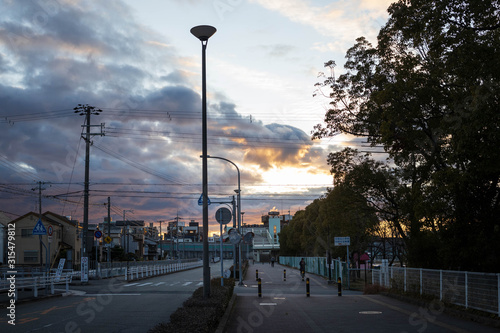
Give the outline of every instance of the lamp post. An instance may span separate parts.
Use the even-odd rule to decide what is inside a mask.
[[[206,85],[206,48],[208,43],[208,39],[216,32],[216,28],[206,25],[200,25],[192,28],[190,32],[201,41],[202,47],[202,186],[203,208],[203,294],[204,298],[210,298],[210,274],[208,246],[208,183],[207,160],[207,118]]]
[[[238,189],[234,191],[237,193],[237,207],[238,227],[238,231],[241,235],[241,198],[240,192],[241,194],[240,179],[240,171],[238,167],[235,163],[228,159],[222,157],[212,156],[209,155],[206,157],[211,158],[223,160],[233,165],[237,169],[238,177]],[[242,270],[241,255],[241,245],[238,245],[239,271],[239,285],[243,285],[242,278],[242,274],[241,268]]]

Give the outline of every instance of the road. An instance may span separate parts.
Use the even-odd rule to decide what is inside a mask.
[[[98,333],[103,332],[144,333],[160,322],[168,322],[170,315],[198,288],[203,285],[202,268],[189,270],[127,283],[122,278],[116,278],[100,280],[91,280],[88,285],[79,285],[71,286],[70,290],[72,295],[64,297],[54,297],[26,303],[21,303],[16,306],[16,326],[8,325],[7,309],[3,306],[0,312],[0,332],[48,332],[52,333],[57,332],[73,333],[86,332]],[[220,276],[220,264],[211,264],[212,277]],[[224,267],[229,267],[231,263],[227,262]]]

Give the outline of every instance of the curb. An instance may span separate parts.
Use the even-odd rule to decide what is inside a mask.
[[[218,327],[215,332],[216,333],[223,333],[225,330],[231,311],[232,312],[235,302],[237,294],[233,292],[233,294],[229,302],[225,312],[220,321]]]

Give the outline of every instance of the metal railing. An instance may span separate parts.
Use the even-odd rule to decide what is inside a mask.
[[[383,263],[378,270],[373,270],[372,279],[372,283],[405,292],[434,296],[441,301],[452,304],[496,314],[500,317],[500,274],[490,273],[482,273],[462,271],[439,270],[416,268],[397,267],[389,266]]]
[[[89,269],[89,279],[97,279],[131,275],[130,272],[156,272],[161,271],[163,266],[177,265],[182,264],[186,267],[191,268],[197,265],[201,265],[201,261],[198,259],[183,259],[181,260],[173,260],[151,261],[140,261],[118,262],[104,262],[91,265],[91,269]],[[78,280],[81,279],[81,271],[74,270],[72,274],[74,279]]]
[[[50,294],[55,294],[54,286],[60,284],[66,284],[66,292],[69,292],[69,285],[72,281],[72,275],[69,274],[60,276],[52,275],[33,277],[24,278],[20,278],[14,277],[0,280],[0,292],[7,291],[15,291],[15,299],[17,301],[19,290],[32,289],[35,297],[38,297],[39,289],[45,289],[50,290]]]
[[[161,275],[167,274],[180,271],[197,267],[202,267],[203,262],[198,260],[197,261],[185,262],[177,262],[168,264],[150,265],[143,265],[133,266],[125,269],[125,273],[124,273],[126,281],[131,281],[144,278]]]
[[[333,260],[331,267],[331,276],[336,280],[339,276],[344,281],[351,282],[356,279],[363,279],[371,274],[371,283],[380,285],[388,288],[410,293],[431,296],[444,302],[495,314],[500,317],[500,274],[494,273],[483,273],[462,271],[440,270],[389,266],[385,258],[379,267],[369,270],[348,268],[346,263],[339,260]],[[306,264],[306,272],[329,277],[329,269],[326,257],[304,257]],[[289,257],[279,256],[280,264],[298,268],[301,257]]]

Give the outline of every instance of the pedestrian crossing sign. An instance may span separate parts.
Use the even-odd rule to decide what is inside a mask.
[[[43,225],[41,221],[41,219],[39,219],[33,230],[32,234],[35,235],[45,235],[47,234],[47,230],[46,229]]]

